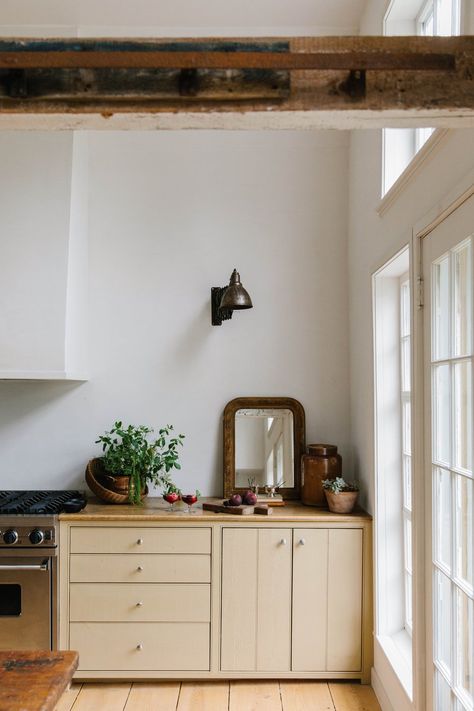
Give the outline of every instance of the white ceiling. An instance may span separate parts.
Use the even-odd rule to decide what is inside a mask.
[[[221,28],[255,36],[257,29],[274,29],[276,34],[346,34],[358,31],[359,22],[366,0],[0,0],[0,33],[9,35],[8,28],[41,26],[46,27],[84,27],[86,35],[89,28],[137,28],[137,35],[156,34],[173,34],[183,28],[194,29],[200,35],[204,29]]]

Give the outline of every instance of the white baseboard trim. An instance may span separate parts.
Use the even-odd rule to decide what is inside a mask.
[[[372,667],[371,674],[371,681],[372,687],[382,709],[382,711],[395,711],[391,703],[383,685],[375,669]]]

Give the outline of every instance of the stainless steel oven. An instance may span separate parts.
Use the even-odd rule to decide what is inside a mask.
[[[62,511],[77,512],[87,504],[82,492],[57,490],[31,491],[16,491],[0,491],[0,650],[12,650],[58,649],[57,597],[58,593],[57,559],[58,539],[58,515]]]
[[[0,551],[0,650],[17,650],[52,649],[56,648],[56,612],[57,562],[56,549],[15,548],[6,550],[3,547]]]

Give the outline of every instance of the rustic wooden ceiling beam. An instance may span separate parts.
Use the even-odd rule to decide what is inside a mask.
[[[0,69],[152,69],[263,69],[286,70],[347,70],[410,71],[451,71],[455,69],[456,55],[447,53],[366,51],[336,52],[283,52],[161,51],[144,50],[134,51],[113,50],[107,51],[0,51]]]
[[[57,39],[0,39],[0,129],[40,128],[140,130],[201,128],[244,129],[352,128],[394,126],[474,127],[474,37],[371,37],[218,38],[206,39]]]

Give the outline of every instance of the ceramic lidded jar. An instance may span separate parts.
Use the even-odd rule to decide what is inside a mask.
[[[322,484],[325,479],[334,479],[342,474],[342,457],[337,451],[337,446],[328,444],[312,444],[308,446],[308,452],[302,456],[302,469],[301,499],[303,504],[315,506],[326,507],[327,503]]]

